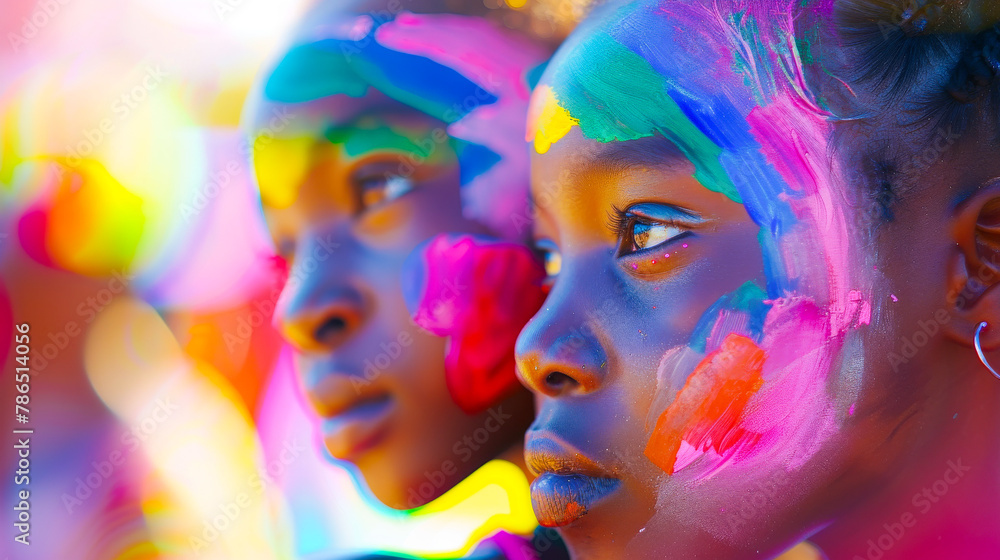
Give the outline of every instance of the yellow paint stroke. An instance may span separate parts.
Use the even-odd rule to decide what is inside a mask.
[[[555,94],[549,86],[542,85],[536,89],[529,114],[528,141],[533,140],[536,152],[540,154],[546,153],[552,145],[564,137],[572,127],[579,124],[578,120],[559,104]]]
[[[310,163],[311,149],[316,140],[308,137],[290,138],[275,138],[269,135],[261,135],[254,138],[253,147],[254,168],[263,204],[268,207],[282,209],[291,206],[298,197],[300,187],[306,176]]]

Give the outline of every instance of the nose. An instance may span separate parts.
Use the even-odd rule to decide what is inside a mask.
[[[275,323],[285,339],[302,353],[329,353],[337,348],[364,324],[366,314],[366,303],[363,294],[337,272],[345,263],[336,263],[331,259],[303,269],[299,274],[294,267],[280,296],[275,313]]]
[[[599,341],[601,326],[595,315],[585,313],[585,302],[590,299],[578,291],[574,293],[560,287],[558,282],[540,310],[524,328],[517,339],[515,350],[518,377],[525,386],[536,394],[552,397],[562,397],[586,395],[600,389],[606,378],[608,367],[608,360],[603,347]]]

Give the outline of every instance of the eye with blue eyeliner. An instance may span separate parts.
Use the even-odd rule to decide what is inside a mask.
[[[694,235],[694,229],[705,220],[690,212],[674,205],[647,202],[635,204],[624,210],[615,207],[609,217],[609,228],[618,238],[617,258],[622,260],[633,271],[644,273],[661,271],[667,264],[670,258],[672,248],[680,241]]]

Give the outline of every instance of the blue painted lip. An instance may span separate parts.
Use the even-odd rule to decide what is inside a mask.
[[[541,525],[548,527],[557,527],[570,524],[587,514],[591,509],[620,488],[622,482],[595,461],[549,434],[529,432],[525,446],[526,463],[530,471],[538,475],[531,485],[531,497],[534,511]]]
[[[617,479],[592,477],[578,474],[567,475],[551,473],[544,473],[531,483],[531,493],[532,505],[540,524],[547,527],[558,527],[570,524],[587,514],[589,510],[620,487],[621,481]]]

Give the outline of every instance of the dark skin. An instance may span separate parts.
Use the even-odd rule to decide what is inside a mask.
[[[694,327],[703,309],[747,280],[763,278],[761,250],[755,238],[757,228],[741,205],[700,185],[691,175],[694,167],[682,157],[652,166],[638,162],[623,169],[614,164],[635,159],[662,139],[651,138],[609,145],[586,139],[575,128],[547,153],[533,158],[533,185],[558,185],[564,195],[539,211],[534,235],[542,247],[551,246],[563,259],[546,304],[522,332],[517,348],[522,381],[537,394],[539,414],[526,439],[555,435],[622,482],[623,488],[577,521],[559,530],[580,558],[620,558],[635,529],[643,526],[655,510],[655,482],[662,473],[642,456],[646,440],[644,429],[633,429],[633,422],[643,423],[656,388],[656,367],[665,349],[684,342]],[[621,232],[610,229],[607,216],[616,208],[626,210],[638,204],[682,208],[699,218],[699,224],[679,227],[656,224],[650,242],[661,241],[655,254],[671,253],[671,257],[658,259],[647,249],[635,246],[634,228]],[[561,169],[576,170],[561,180]],[[585,320],[591,328],[580,329]]]
[[[540,211],[535,237],[554,242],[562,257],[562,269],[544,309],[524,330],[518,346],[523,381],[539,395],[539,416],[527,438],[551,432],[622,480],[623,488],[579,520],[560,529],[577,558],[618,558],[659,549],[663,542],[646,542],[640,537],[627,554],[625,546],[648,523],[655,505],[654,482],[661,474],[641,456],[646,434],[629,426],[645,418],[655,386],[655,367],[663,351],[685,339],[699,313],[733,285],[714,285],[705,279],[745,280],[760,275],[756,229],[740,206],[699,186],[689,175],[652,170],[654,189],[642,188],[646,178],[625,173],[619,179],[585,174],[568,184],[586,193],[595,206],[556,204]],[[943,476],[952,459],[974,466],[944,497],[932,496],[947,505],[931,509],[886,558],[945,558],[957,543],[973,539],[985,550],[996,550],[994,512],[1000,456],[996,449],[997,408],[985,404],[997,398],[996,382],[980,364],[971,346],[975,326],[982,320],[997,325],[1000,243],[995,243],[1000,191],[999,171],[968,146],[927,173],[931,184],[982,185],[973,197],[952,210],[950,189],[925,189],[899,205],[897,221],[882,226],[877,238],[884,257],[878,265],[888,279],[887,290],[912,305],[893,307],[893,332],[870,332],[869,347],[873,377],[857,407],[857,422],[847,427],[840,454],[846,471],[803,505],[816,516],[843,513],[837,523],[810,538],[831,558],[849,558],[866,548],[881,520],[899,520],[903,514],[923,511],[913,505],[914,496]],[[712,231],[687,241],[694,257],[645,278],[628,269],[628,259],[614,256],[620,241],[601,220],[607,208],[652,200],[683,205],[704,215],[720,212],[729,233]],[[932,317],[937,309],[947,309],[952,319],[941,328],[949,336],[935,338],[895,374],[884,356],[894,338],[912,333],[909,326]],[[631,297],[615,304],[627,320],[600,321],[574,352],[551,351],[601,302],[614,294],[614,282],[624,282]],[[600,145],[573,133],[533,162],[535,181],[551,181],[572,151],[587,153],[585,161],[599,160]],[[954,298],[976,278],[987,286],[975,300],[957,308]],[[786,514],[786,539],[802,538],[807,527],[792,520],[799,511]],[[999,329],[985,332],[983,346],[995,351],[1000,345]],[[711,547],[694,534],[689,542],[706,551]],[[748,554],[720,547],[712,554]],[[943,533],[950,539],[942,543],[934,538]]]
[[[488,233],[480,223],[464,219],[460,203],[458,165],[441,122],[375,93],[361,99],[338,104],[334,124],[338,131],[337,144],[322,140],[323,133],[299,131],[300,136],[317,138],[310,163],[291,205],[264,210],[276,245],[302,280],[285,288],[275,314],[284,335],[295,346],[297,363],[306,395],[320,418],[342,417],[325,422],[324,444],[333,457],[355,464],[375,497],[389,506],[406,510],[438,497],[489,460],[501,456],[518,461],[520,438],[532,415],[530,394],[523,390],[493,407],[512,417],[483,445],[466,443],[467,436],[485,425],[491,414],[466,415],[452,400],[444,380],[445,340],[425,333],[413,324],[403,302],[399,276],[403,261],[421,241],[442,232]],[[330,115],[323,107],[299,107],[300,122],[313,122],[310,113]],[[379,144],[386,136],[373,137],[371,131],[393,131],[390,145]],[[410,150],[407,145],[430,147],[430,153]],[[323,258],[323,247],[335,246],[329,258]],[[426,472],[443,474],[429,482]],[[378,370],[366,370],[366,359]]]
[[[1000,166],[996,156],[1000,151],[987,115],[981,114],[972,128],[959,134],[945,123],[939,130],[911,125],[916,115],[898,111],[880,100],[881,90],[873,84],[853,84],[854,96],[847,97],[840,86],[819,79],[816,85],[843,114],[864,112],[869,117],[839,124],[843,159],[855,163],[872,158],[867,148],[893,143],[899,198],[892,206],[892,220],[880,220],[872,235],[887,290],[907,305],[893,306],[888,319],[893,328],[871,334],[868,346],[874,363],[880,366],[866,390],[865,413],[873,421],[907,415],[881,452],[881,462],[870,456],[857,459],[877,473],[868,495],[848,494],[843,501],[844,515],[813,538],[833,560],[863,553],[886,531],[873,529],[880,523],[898,524],[909,514],[918,519],[883,555],[885,560],[923,558],[993,558],[1000,546],[997,498],[1000,494],[1000,432],[1000,384],[980,362],[973,345],[976,328],[983,320],[990,325],[980,336],[987,360],[995,365],[1000,357],[1000,265]],[[914,342],[918,331],[926,332],[930,316],[946,320],[911,360],[895,365],[877,357],[879,347],[900,352],[904,338]],[[928,64],[915,82],[920,89],[937,87],[950,69],[947,64]],[[958,460],[967,468],[958,479],[949,465]],[[859,172],[854,178],[860,190],[871,181]],[[827,65],[842,74],[844,61],[831,61]],[[927,92],[914,90],[907,97],[918,98]]]
[[[1000,325],[1000,238],[1000,166],[991,130],[980,129],[960,138],[912,178],[888,221],[876,221],[864,164],[872,147],[888,144],[901,165],[927,148],[927,135],[901,130],[898,110],[854,84],[855,108],[834,128],[833,152],[847,173],[828,199],[854,220],[845,240],[860,279],[870,275],[874,287],[872,319],[853,331],[847,350],[831,356],[829,369],[802,370],[804,376],[820,376],[837,427],[805,463],[792,468],[761,453],[736,477],[722,468],[709,480],[688,480],[684,471],[667,476],[643,457],[658,365],[665,353],[689,339],[694,323],[717,298],[747,280],[761,282],[762,259],[756,227],[738,205],[691,180],[692,167],[649,170],[648,145],[620,141],[619,166],[603,175],[571,172],[559,183],[558,169],[586,169],[609,145],[582,138],[575,127],[546,153],[533,155],[533,191],[536,198],[554,183],[576,194],[577,204],[555,203],[542,210],[535,232],[540,246],[559,253],[562,262],[547,304],[522,333],[518,348],[522,379],[539,397],[538,419],[527,439],[547,436],[559,441],[566,461],[584,465],[585,474],[621,480],[618,489],[580,512],[541,520],[558,525],[575,558],[772,558],[803,537],[815,541],[831,560],[866,557],[871,541],[893,539],[877,553],[884,559],[992,558],[1000,548],[997,498],[1000,494],[1000,383],[980,363],[971,345],[977,324]],[[641,202],[682,205],[701,216],[717,217],[724,226],[684,238],[696,260],[667,265],[647,277],[631,266],[639,259],[621,254],[637,231],[610,233],[603,218],[609,211]],[[779,480],[780,491],[767,495],[749,521],[727,525],[725,515],[772,480]],[[827,266],[820,245],[798,247],[802,266]],[[1000,360],[1000,327],[986,330],[982,340],[990,361]],[[916,354],[902,364],[892,360],[905,340],[918,340]],[[586,329],[577,328],[609,298],[612,311]],[[811,400],[784,403],[789,410],[820,414]],[[913,336],[930,319],[936,328],[922,340]]]

